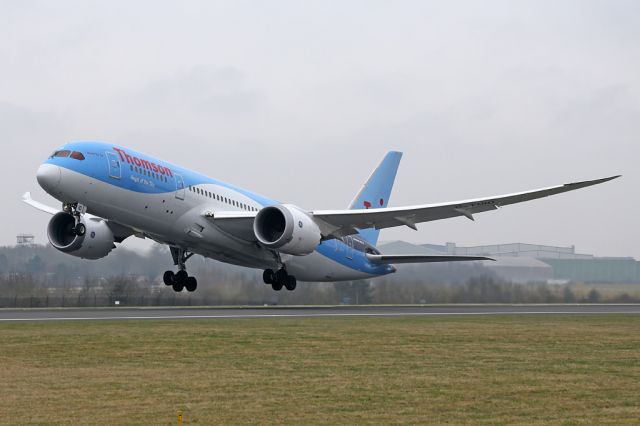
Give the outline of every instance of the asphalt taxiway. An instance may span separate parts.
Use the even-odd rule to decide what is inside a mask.
[[[332,317],[364,317],[440,316],[505,315],[551,315],[555,314],[570,315],[588,314],[592,315],[615,314],[640,314],[640,304],[550,304],[548,305],[445,305],[403,306],[340,306],[318,307],[230,307],[212,308],[208,307],[188,308],[163,307],[143,308],[74,308],[52,309],[0,309],[0,322],[17,321],[58,321],[107,320],[178,320],[201,319],[251,318]]]

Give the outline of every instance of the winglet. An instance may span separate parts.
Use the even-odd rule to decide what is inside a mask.
[[[604,183],[621,177],[623,175],[616,175],[614,176],[598,179],[588,181],[576,182],[568,183],[564,185],[566,187],[577,186],[581,188],[595,185]]]

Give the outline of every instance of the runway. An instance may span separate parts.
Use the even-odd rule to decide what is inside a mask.
[[[215,319],[250,318],[340,317],[392,317],[415,316],[467,316],[506,315],[569,315],[640,314],[640,304],[555,304],[551,305],[445,305],[405,306],[345,306],[323,307],[233,307],[211,308],[207,307],[193,308],[154,307],[150,308],[73,308],[51,309],[0,309],[0,322],[57,321],[138,320],[164,320]]]

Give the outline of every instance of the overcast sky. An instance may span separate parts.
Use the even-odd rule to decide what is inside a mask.
[[[391,199],[391,206],[447,201],[512,192],[623,173],[622,179],[600,186],[478,215],[475,222],[461,218],[422,224],[418,232],[408,229],[384,230],[380,239],[430,243],[453,241],[463,245],[521,242],[567,246],[575,245],[578,252],[640,258],[640,2],[636,1],[336,1],[175,1],[4,1],[0,3],[0,137],[4,155],[0,244],[14,244],[17,232],[34,233],[38,242],[45,242],[48,216],[18,202],[22,193],[30,190],[37,199],[58,205],[36,185],[35,169],[59,145],[72,140],[104,140],[134,148],[277,199],[312,209],[345,208],[368,174],[388,149],[405,152]]]

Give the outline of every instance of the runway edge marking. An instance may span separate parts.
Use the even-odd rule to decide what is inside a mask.
[[[231,319],[286,318],[351,317],[392,317],[415,316],[479,316],[502,315],[610,315],[614,314],[621,315],[639,315],[640,312],[636,311],[594,312],[558,311],[550,311],[546,312],[534,311],[525,311],[523,312],[420,312],[398,313],[363,313],[291,314],[250,314],[228,315],[180,315],[172,316],[168,315],[156,316],[135,316],[91,317],[54,317],[32,318],[0,318],[0,322],[28,322],[51,321],[82,321],[131,320],[146,320],[197,319]]]

